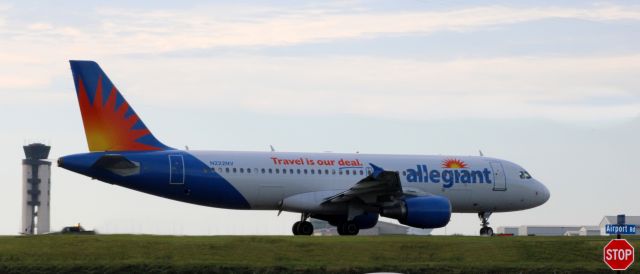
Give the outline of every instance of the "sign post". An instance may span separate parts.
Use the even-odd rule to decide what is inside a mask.
[[[621,214],[617,216],[617,224],[606,224],[605,229],[607,234],[617,234],[616,239],[611,240],[603,249],[603,261],[613,270],[618,272],[626,270],[633,264],[635,257],[635,251],[633,246],[625,239],[621,239],[621,234],[636,234],[636,224],[625,224],[625,214]]]

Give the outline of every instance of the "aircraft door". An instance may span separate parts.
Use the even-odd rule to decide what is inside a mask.
[[[490,164],[493,171],[494,185],[493,190],[496,191],[506,191],[506,178],[502,164],[499,162],[491,162]]]
[[[185,176],[184,160],[182,155],[169,155],[169,172],[170,178],[169,183],[172,184],[184,184]]]

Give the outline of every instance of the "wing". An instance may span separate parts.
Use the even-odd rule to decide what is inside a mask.
[[[403,194],[399,173],[395,171],[386,171],[379,167],[373,164],[369,164],[374,168],[372,173],[355,184],[354,186],[347,190],[326,198],[323,202],[324,204],[349,202],[355,200],[359,200],[365,204],[375,206],[380,206],[385,203],[392,202],[404,195]]]

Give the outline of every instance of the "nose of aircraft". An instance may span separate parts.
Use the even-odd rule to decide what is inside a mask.
[[[544,204],[545,203],[549,200],[550,196],[550,192],[547,187],[543,184],[541,182],[537,181],[539,191],[538,189],[539,196],[538,194],[538,196],[540,200],[540,205]]]

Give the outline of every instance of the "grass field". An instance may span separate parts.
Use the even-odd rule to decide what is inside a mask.
[[[49,235],[45,236],[32,236],[0,237],[0,273],[45,273],[58,272],[67,273],[90,272],[96,273],[191,272],[256,273],[359,273],[375,271],[388,271],[410,273],[438,272],[475,273],[515,272],[520,273],[585,273],[610,272],[602,261],[602,248],[610,238],[604,237],[490,237],[434,236],[323,237],[261,236],[183,236],[113,235]],[[629,238],[636,250],[640,243],[640,238]],[[640,267],[636,261],[630,272],[639,272]]]

